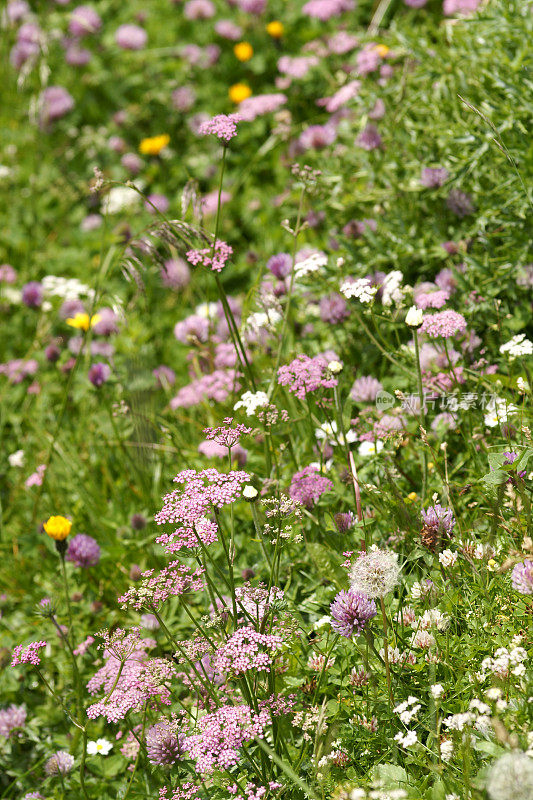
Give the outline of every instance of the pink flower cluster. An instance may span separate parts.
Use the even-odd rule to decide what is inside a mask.
[[[247,98],[239,104],[239,115],[243,121],[253,121],[259,116],[276,111],[281,106],[287,102],[287,98],[285,94],[279,93],[258,95]]]
[[[459,333],[465,333],[467,325],[465,318],[459,313],[450,309],[440,312],[424,316],[420,331],[426,334],[432,338],[442,337],[443,338],[449,338]]]
[[[323,356],[319,355],[312,358],[302,354],[287,365],[281,366],[278,370],[278,384],[285,386],[300,399],[304,399],[307,394],[321,388],[332,388],[338,385],[338,380],[327,372],[328,360]]]
[[[250,479],[245,471],[232,471],[222,474],[212,467],[202,471],[184,470],[173,479],[175,483],[184,484],[183,488],[174,490],[163,498],[164,506],[155,517],[156,524],[175,524],[182,525],[170,534],[162,534],[156,541],[163,545],[168,552],[174,552],[182,548],[194,548],[199,546],[199,537],[205,546],[217,541],[218,525],[207,517],[214,508],[219,509],[233,502],[240,497],[243,484]]]
[[[339,16],[345,12],[354,9],[355,3],[351,0],[309,0],[302,8],[302,12],[310,17],[318,19],[324,22],[335,16]]]
[[[205,135],[214,134],[220,139],[228,142],[236,135],[237,131],[236,125],[241,119],[240,114],[230,114],[232,115],[219,114],[204,122],[199,127],[199,131],[200,135]]]
[[[280,635],[259,633],[250,625],[236,630],[212,657],[212,663],[215,669],[221,673],[239,675],[251,669],[269,672],[272,660],[280,651],[283,646],[283,639]]]
[[[299,502],[307,508],[312,508],[319,499],[322,494],[332,489],[333,485],[332,481],[319,473],[316,467],[310,465],[299,472],[294,473],[289,490],[289,494],[292,499]]]
[[[181,388],[169,404],[172,410],[191,407],[197,405],[206,400],[212,400],[216,402],[224,402],[232,392],[238,393],[241,388],[238,378],[238,372],[234,369],[218,369],[211,373],[204,375],[200,378]]]
[[[159,800],[199,800],[201,793],[201,788],[190,782],[184,782],[177,788],[173,790],[166,787],[159,790]],[[171,795],[168,794],[169,791],[173,791]]]
[[[196,762],[196,772],[203,774],[210,774],[216,769],[227,769],[237,764],[240,759],[239,750],[241,746],[257,737],[263,738],[265,729],[270,722],[270,713],[266,710],[262,710],[256,715],[249,706],[244,704],[239,706],[223,706],[199,719],[198,724],[199,733],[188,736],[183,747]]]
[[[231,427],[232,418],[224,418],[225,426],[214,428],[206,428],[203,432],[208,440],[212,440],[218,444],[225,447],[230,448],[237,444],[241,436],[251,434],[252,429],[240,423]]]
[[[140,585],[130,587],[124,595],[118,598],[122,608],[132,607],[138,610],[145,609],[159,609],[170,597],[179,596],[188,592],[204,590],[206,584],[202,577],[205,570],[200,567],[194,570],[189,566],[182,564],[178,561],[174,561],[154,576],[154,570],[149,570],[142,573],[142,581]],[[172,551],[172,547],[178,549],[182,546],[198,546],[198,541],[196,537],[193,543],[181,544],[177,546],[175,542],[169,542],[168,550]],[[158,539],[158,543],[163,543]]]
[[[170,705],[170,693],[166,685],[175,676],[175,667],[164,659],[149,659],[146,651],[156,643],[151,639],[140,639],[137,646],[125,659],[119,658],[108,650],[104,650],[105,663],[90,680],[87,685],[88,691],[93,695],[102,689],[105,697],[87,708],[87,715],[91,720],[103,715],[109,722],[115,722],[125,717],[129,711],[139,711],[149,701]]]
[[[270,781],[267,786],[258,786],[253,783],[247,783],[244,794],[239,794],[240,787],[236,784],[233,784],[227,787],[227,792],[234,796],[234,800],[262,800],[269,792],[276,793],[283,785],[274,781]]]
[[[37,642],[32,642],[25,647],[23,645],[19,645],[14,648],[11,665],[15,666],[19,664],[30,664],[36,666],[40,664],[39,650],[47,645],[47,641],[35,641]]]
[[[219,272],[222,270],[226,263],[233,253],[232,247],[222,240],[217,239],[214,247],[209,247],[201,249],[193,249],[186,252],[186,258],[192,265],[196,266],[200,264],[204,266],[209,267],[214,271]]]

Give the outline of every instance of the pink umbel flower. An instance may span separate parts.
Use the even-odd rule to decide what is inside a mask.
[[[432,338],[449,338],[457,334],[466,332],[467,323],[464,317],[459,313],[450,309],[440,312],[424,316],[420,331],[426,334]]]
[[[205,570],[200,567],[194,570],[189,566],[182,564],[178,561],[174,561],[159,572],[154,574],[154,570],[149,570],[142,573],[141,583],[137,586],[133,586],[123,595],[117,599],[123,609],[130,607],[140,610],[145,609],[156,610],[171,597],[180,596],[189,592],[203,590],[206,585],[202,577]],[[165,548],[170,552],[186,547],[199,547],[198,537],[193,540],[183,537],[175,539],[160,537],[157,542],[168,546]],[[205,541],[204,545],[216,540],[216,526],[213,522],[215,529],[214,539]]]
[[[331,480],[321,475],[316,467],[310,465],[302,470],[294,474],[292,478],[289,493],[291,498],[298,501],[307,508],[312,508],[318,501],[321,495],[333,488],[333,484]]]
[[[241,119],[240,114],[230,114],[232,115],[219,114],[204,122],[199,127],[199,131],[200,135],[208,135],[212,134],[223,141],[228,142],[237,135],[237,124]]]
[[[199,732],[186,738],[184,746],[190,757],[195,760],[196,771],[201,774],[210,774],[216,769],[224,770],[239,763],[240,759],[239,749],[246,743],[251,741],[257,737],[264,738],[265,728],[270,722],[270,714],[265,708],[256,715],[248,705],[222,706],[215,711],[200,718],[197,727]]]
[[[270,672],[272,660],[283,648],[284,642],[282,635],[260,633],[250,626],[246,626],[236,630],[216,652],[212,657],[212,665],[219,673],[238,675],[242,674],[249,670]]]
[[[212,400],[216,402],[224,402],[232,392],[240,392],[241,386],[238,380],[239,374],[235,369],[216,369],[215,371],[193,381],[180,389],[176,395],[170,402],[170,408],[174,410],[178,408],[188,408],[199,404],[207,400]]]
[[[315,391],[320,388],[332,388],[338,386],[338,381],[328,370],[329,359],[321,355],[311,358],[302,354],[287,365],[281,366],[278,371],[278,383],[285,386],[300,399],[304,399],[308,393]]]
[[[129,711],[139,711],[148,703],[170,705],[170,693],[167,685],[175,675],[176,669],[168,660],[148,657],[147,650],[156,645],[152,639],[140,639],[138,628],[127,634],[123,631],[116,631],[105,639],[104,652],[105,663],[90,680],[87,685],[88,691],[93,695],[101,689],[105,697],[87,708],[87,715],[91,720],[103,715],[111,723],[124,718]]]
[[[47,641],[36,641],[28,644],[27,646],[19,645],[14,648],[11,665],[15,666],[19,664],[28,664],[38,666],[40,663],[39,649],[47,646]]]
[[[271,93],[273,94],[255,95],[246,99],[239,104],[239,115],[242,121],[253,121],[258,117],[275,111],[287,102],[287,96],[282,93]]]
[[[219,272],[222,270],[226,263],[233,253],[232,247],[222,240],[217,239],[214,248],[210,247],[201,249],[193,249],[186,252],[186,258],[193,266],[202,265],[210,268],[214,271]]]
[[[225,425],[217,428],[206,428],[203,432],[208,440],[212,440],[218,444],[228,448],[232,447],[239,442],[240,437],[244,435],[251,435],[252,429],[242,424],[236,424],[232,427],[232,417],[223,419]]]

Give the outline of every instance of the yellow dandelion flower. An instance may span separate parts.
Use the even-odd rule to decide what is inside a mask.
[[[91,317],[86,313],[82,312],[77,312],[74,317],[66,319],[66,323],[73,328],[80,329],[86,331],[91,327],[93,327],[101,318],[101,314],[96,314]]]
[[[250,87],[243,83],[236,83],[229,88],[229,96],[233,103],[239,104],[252,95]]]
[[[267,33],[273,38],[278,39],[282,37],[284,33],[284,27],[281,22],[276,20],[271,22],[267,24],[266,29]]]
[[[378,44],[380,45],[377,45],[373,48],[376,53],[382,58],[386,57],[386,56],[389,52],[390,48],[387,46],[383,44]]]
[[[43,526],[45,531],[50,537],[56,541],[62,541],[66,539],[70,532],[72,526],[72,522],[63,516],[59,515],[55,516],[51,516]]]
[[[416,501],[418,498],[418,496],[416,492],[412,492],[407,495],[407,496],[404,501],[405,502],[409,504]]]
[[[242,41],[236,44],[233,49],[234,53],[236,57],[239,61],[244,62],[249,61],[252,57],[254,52],[252,46],[247,42]]]
[[[157,155],[170,143],[170,136],[167,134],[162,134],[157,136],[146,138],[141,141],[139,148],[140,153],[144,155]]]

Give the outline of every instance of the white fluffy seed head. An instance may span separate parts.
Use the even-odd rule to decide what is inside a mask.
[[[364,594],[370,598],[384,597],[396,586],[399,580],[400,570],[397,553],[374,548],[367,552],[362,553],[352,566],[350,576],[351,588],[356,592]]]

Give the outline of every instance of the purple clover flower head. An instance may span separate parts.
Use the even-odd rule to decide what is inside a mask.
[[[107,306],[99,310],[97,316],[99,317],[98,321],[93,324],[93,331],[96,335],[103,336],[107,336],[118,333],[117,316],[113,310]]]
[[[91,566],[95,566],[100,561],[100,548],[96,540],[92,537],[86,534],[81,533],[74,536],[69,542],[68,549],[65,558],[76,566],[82,568],[87,568]]]
[[[121,158],[121,163],[124,168],[132,175],[137,175],[141,171],[143,164],[143,160],[135,153],[129,152],[124,154]]]
[[[84,66],[90,62],[92,58],[92,54],[88,49],[80,47],[79,43],[74,41],[68,44],[65,51],[65,60],[68,65],[73,66]]]
[[[404,0],[405,4],[409,7],[417,9],[423,7],[427,4],[428,0]]]
[[[190,268],[184,260],[180,258],[173,258],[165,261],[160,271],[161,282],[166,287],[175,290],[183,289],[190,282],[191,274]]]
[[[373,402],[376,398],[379,392],[383,390],[383,386],[380,381],[372,376],[363,376],[355,380],[350,391],[350,396],[353,401],[360,403],[364,403]]]
[[[347,303],[343,296],[334,292],[322,298],[319,304],[320,312],[320,316],[323,322],[335,325],[340,323],[349,317],[350,313]]]
[[[115,43],[121,48],[127,50],[142,50],[146,45],[148,36],[144,29],[137,25],[127,23],[127,24],[120,25],[115,34]]]
[[[23,728],[25,724],[27,713],[24,706],[17,706],[11,703],[10,708],[0,709],[0,735],[8,739],[13,731]]]
[[[421,185],[431,189],[438,188],[444,184],[449,177],[449,171],[441,167],[434,168],[426,167],[422,169],[421,176]]]
[[[382,139],[376,127],[372,124],[368,124],[359,135],[356,140],[356,144],[363,149],[369,151],[379,148],[382,144]]]
[[[453,188],[450,192],[446,201],[447,208],[458,217],[461,218],[471,215],[474,211],[475,207],[471,197],[467,194],[456,188]]]
[[[332,619],[331,624],[333,629],[343,637],[350,638],[353,634],[362,632],[368,621],[376,615],[377,612],[376,603],[365,595],[350,589],[347,591],[342,591],[337,594],[330,607]]]
[[[444,507],[438,503],[433,506],[431,506],[426,510],[422,509],[421,513],[424,525],[429,529],[441,535],[443,534],[451,538],[453,534],[453,529],[456,523],[452,509],[448,507]]]
[[[91,366],[88,373],[88,377],[90,381],[95,387],[99,388],[109,379],[111,372],[110,366],[102,362],[97,362]]]
[[[267,268],[278,280],[282,280],[288,276],[292,269],[292,257],[287,253],[278,253],[270,258],[267,263]]]
[[[131,527],[135,530],[143,530],[147,525],[147,521],[143,514],[137,513],[132,515],[130,521]]]
[[[169,200],[164,194],[155,193],[148,195],[144,205],[148,212],[154,214],[158,212],[164,214],[168,211],[170,204]]]
[[[30,8],[26,0],[10,0],[7,5],[6,10],[7,18],[11,24],[18,22],[30,13]]]
[[[356,522],[356,518],[354,514],[350,511],[348,512],[344,512],[338,513],[334,515],[334,521],[336,526],[339,533],[345,533],[353,528]]]
[[[513,589],[524,595],[529,595],[533,594],[533,561],[528,559],[523,562],[516,564],[512,571],[511,578]]]
[[[0,283],[4,283],[11,284],[15,283],[17,278],[17,273],[15,269],[9,264],[0,264]]]
[[[98,32],[102,26],[101,18],[93,8],[89,6],[79,6],[72,11],[69,23],[69,31],[73,36],[80,37]]]
[[[156,383],[158,388],[162,388],[166,386],[171,386],[175,384],[176,378],[175,372],[169,367],[165,365],[161,365],[153,370],[152,373],[156,379]]]
[[[289,490],[289,494],[292,499],[296,500],[309,509],[313,507],[323,494],[333,488],[333,484],[331,480],[319,474],[317,468],[313,466],[308,466],[293,475]]]
[[[40,98],[41,104],[41,124],[45,124],[59,119],[64,116],[74,108],[74,100],[68,91],[60,86],[50,86],[43,91]]]
[[[26,283],[22,290],[22,300],[24,304],[30,308],[37,308],[41,306],[43,299],[43,289],[41,283],[34,281]]]
[[[166,721],[161,721],[149,728],[146,735],[146,748],[149,759],[152,764],[163,765],[170,765],[175,763],[183,753],[184,737],[182,733],[177,733],[173,726]]]
[[[58,774],[67,775],[73,768],[75,759],[72,755],[65,751],[58,751],[45,763],[45,773],[50,776]]]

